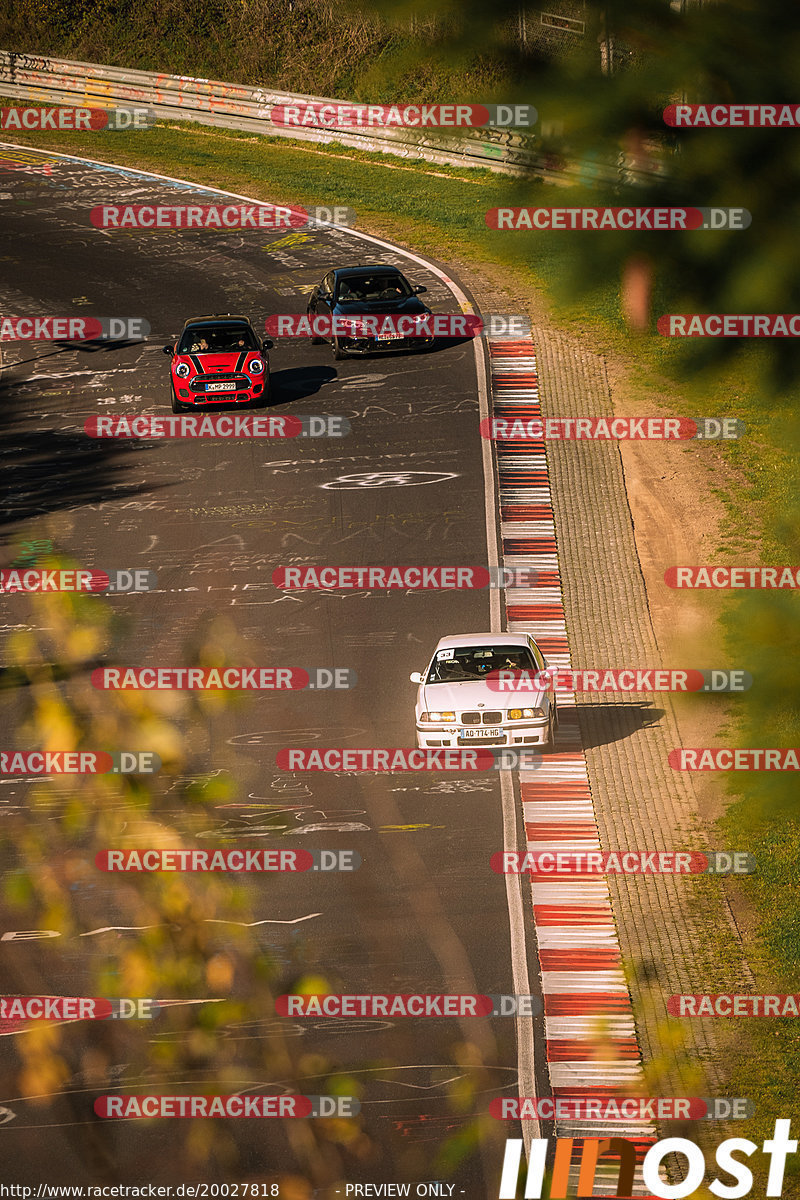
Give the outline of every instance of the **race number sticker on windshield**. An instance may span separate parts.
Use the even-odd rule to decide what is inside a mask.
[[[438,660],[446,660],[453,659],[455,652],[453,648],[445,649],[438,651],[436,656]]]

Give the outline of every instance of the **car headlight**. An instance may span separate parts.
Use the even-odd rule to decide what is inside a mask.
[[[508,710],[508,718],[511,720],[534,719],[539,719],[544,718],[545,714],[544,709],[539,707],[535,708],[529,708]]]
[[[180,362],[175,368],[176,375],[181,378],[188,378],[191,369],[188,363]]]
[[[455,713],[447,711],[439,712],[435,711],[421,713],[419,720],[422,722],[437,722],[455,721]]]
[[[264,363],[260,358],[256,358],[249,363],[248,370],[250,374],[261,374],[264,370]]]

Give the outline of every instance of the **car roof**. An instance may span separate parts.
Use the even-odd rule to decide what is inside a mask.
[[[532,638],[527,633],[498,633],[489,632],[484,633],[457,635],[451,635],[444,637],[437,643],[436,650],[444,648],[476,646],[490,647],[495,646],[527,646]]]
[[[349,277],[377,272],[386,272],[401,275],[402,271],[397,267],[390,264],[380,264],[369,264],[336,269],[335,273],[338,278]]]
[[[192,325],[199,324],[244,324],[252,326],[250,319],[245,316],[226,314],[214,315],[191,318],[184,322],[184,329]]]

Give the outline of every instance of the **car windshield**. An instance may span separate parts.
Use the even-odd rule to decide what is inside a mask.
[[[251,329],[247,326],[220,326],[202,325],[188,327],[182,335],[178,349],[178,354],[195,353],[216,353],[258,349],[258,345]]]
[[[493,671],[501,669],[516,669],[536,672],[536,666],[529,651],[524,645],[483,647],[474,646],[440,649],[436,654],[428,672],[426,684],[467,682],[481,679]]]
[[[400,273],[376,273],[374,274],[345,277],[339,281],[336,302],[346,303],[369,302],[404,299],[414,294],[407,280]]]

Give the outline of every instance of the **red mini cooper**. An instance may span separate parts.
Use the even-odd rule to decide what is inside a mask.
[[[164,353],[171,357],[171,400],[173,413],[189,409],[229,404],[265,407],[269,399],[269,360],[267,351],[274,344],[268,339],[260,341],[249,319],[241,316],[224,315],[195,318],[187,321],[177,344],[164,346]]]

